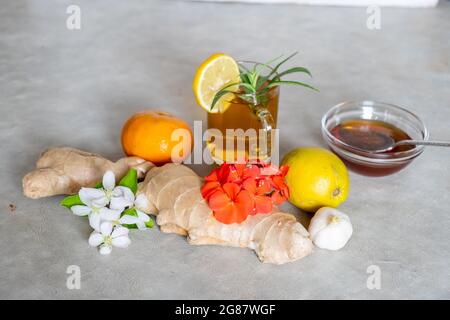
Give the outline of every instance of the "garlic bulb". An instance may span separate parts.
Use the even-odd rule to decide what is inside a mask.
[[[345,246],[352,234],[353,230],[352,225],[348,216],[342,212],[333,208],[327,207],[321,207],[315,214],[310,223],[308,230],[310,234],[310,237],[315,245],[320,248],[331,250],[338,250]]]

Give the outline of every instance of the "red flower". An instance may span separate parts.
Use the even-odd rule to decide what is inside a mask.
[[[260,171],[259,167],[257,165],[235,164],[230,164],[224,163],[221,167],[212,171],[209,175],[205,177],[205,185],[203,186],[201,191],[204,198],[208,200],[211,195],[215,190],[221,186],[226,183],[236,183],[240,184],[244,179],[251,177],[255,178],[259,175]]]
[[[284,181],[283,177],[279,176],[273,176],[271,180],[273,185],[274,185],[275,189],[280,192],[281,195],[287,199],[288,197],[289,199],[289,189],[287,185]]]
[[[243,222],[251,212],[254,205],[253,200],[250,194],[247,190],[243,190],[237,183],[225,183],[221,189],[217,189],[209,198],[209,207],[213,210],[215,218],[219,221],[226,224],[237,223]]]
[[[221,188],[221,184],[217,181],[209,181],[205,182],[205,183],[201,189],[201,192],[204,199],[208,201],[211,195],[219,188],[219,189]]]
[[[256,180],[252,178],[247,178],[242,185],[245,190],[249,191],[253,198],[255,205],[252,211],[252,214],[263,213],[268,213],[272,212],[273,206],[271,197],[267,195],[272,191],[272,187],[269,182],[263,179],[256,182]]]
[[[288,166],[284,165],[279,168],[279,172],[276,175],[270,176],[271,181],[273,186],[274,186],[275,190],[272,194],[271,197],[274,204],[278,205],[289,199],[289,189],[284,179],[288,171]]]
[[[234,166],[235,170],[239,177],[241,181],[242,181],[248,178],[254,178],[256,179],[260,174],[260,167],[254,164],[235,164]]]
[[[272,202],[276,205],[279,205],[283,203],[283,202],[287,200],[287,198],[283,196],[282,196],[280,191],[275,191],[271,194],[271,198]]]
[[[283,180],[288,170],[287,166],[278,167],[271,164],[231,164],[223,163],[221,167],[213,170],[209,175],[205,177],[205,183],[201,190],[202,196],[208,203],[218,221],[228,224],[233,223],[239,223],[245,220],[249,214],[268,213],[272,212],[273,208],[273,204],[278,205],[289,198],[289,189]]]

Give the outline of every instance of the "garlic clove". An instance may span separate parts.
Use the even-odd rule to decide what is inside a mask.
[[[323,207],[317,211],[311,221],[308,229],[311,238],[313,242],[317,247],[330,250],[338,250],[345,246],[353,232],[352,223],[351,225],[350,219],[346,214],[336,209],[328,207]]]

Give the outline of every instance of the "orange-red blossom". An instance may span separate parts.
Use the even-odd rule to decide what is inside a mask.
[[[208,202],[209,206],[213,211],[214,217],[219,221],[226,224],[237,223],[241,223],[250,215],[260,213],[264,214],[272,212],[273,205],[278,205],[289,198],[289,190],[284,180],[288,170],[288,166],[282,166],[279,168],[271,164],[233,164],[223,163],[221,167],[213,170],[209,175],[205,177],[205,183],[201,191],[204,198]]]

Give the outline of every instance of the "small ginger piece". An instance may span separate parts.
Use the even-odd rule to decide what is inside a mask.
[[[50,196],[62,194],[70,194],[78,192],[81,187],[93,187],[97,183],[101,181],[104,173],[108,170],[112,170],[118,180],[128,172],[130,168],[136,168],[141,178],[154,164],[137,157],[126,157],[114,162],[110,161],[99,155],[67,147],[62,148],[52,148],[43,152],[37,162],[36,169],[23,177],[23,191],[25,196],[35,199]]]

